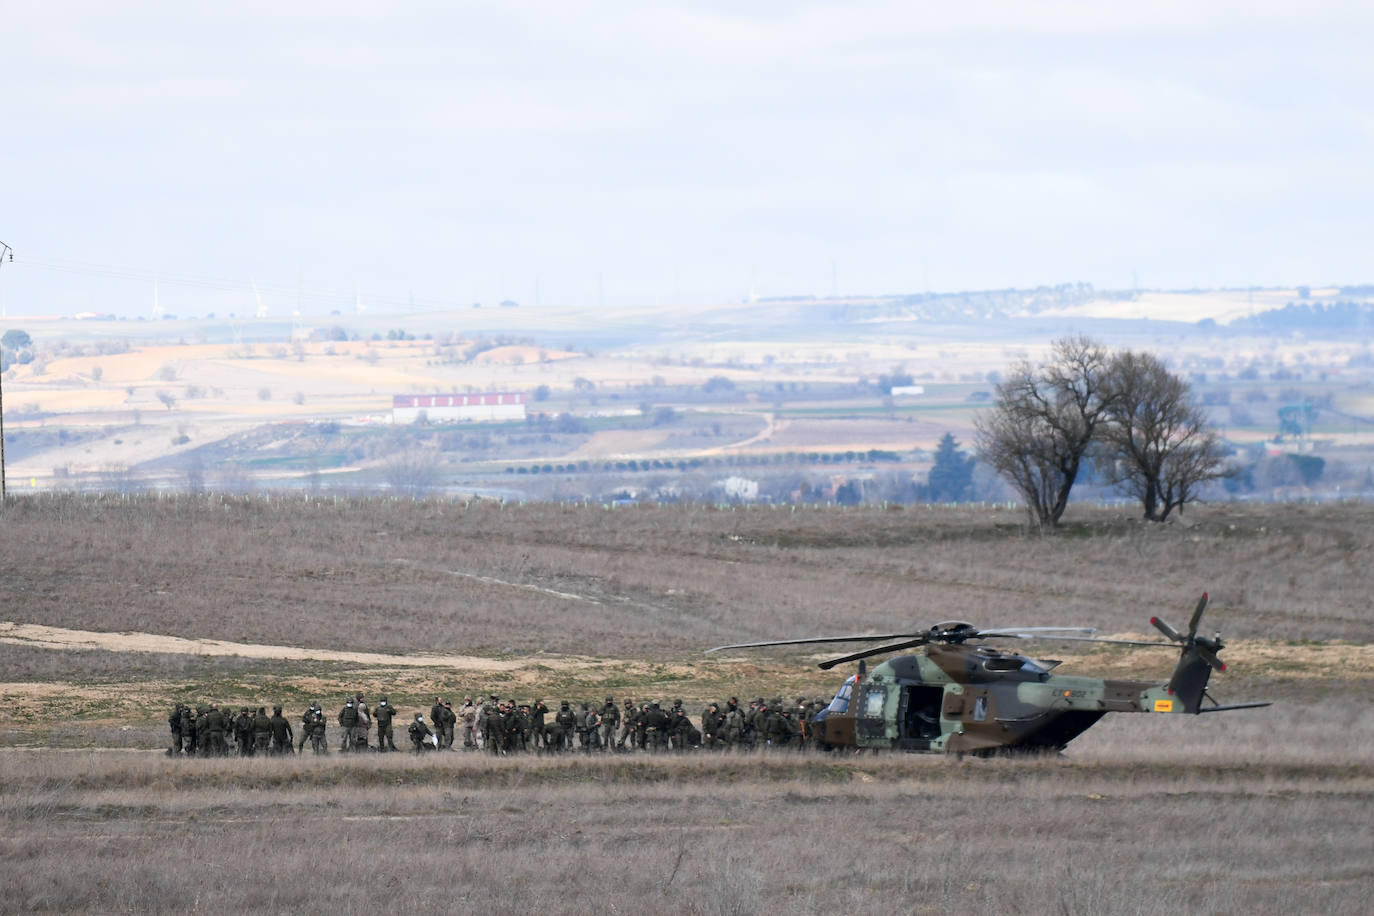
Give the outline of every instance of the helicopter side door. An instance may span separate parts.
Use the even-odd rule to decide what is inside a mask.
[[[931,741],[941,736],[940,716],[944,697],[943,686],[915,685],[903,685],[898,712],[899,730],[898,747],[905,750],[918,751],[930,750]]]

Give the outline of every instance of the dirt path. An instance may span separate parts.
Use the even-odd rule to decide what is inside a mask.
[[[0,622],[0,643],[64,650],[97,649],[118,652],[136,652],[237,657],[282,660],[310,660],[344,662],[365,665],[451,668],[464,671],[514,671],[528,666],[529,661],[503,660],[471,656],[416,654],[400,655],[232,642],[206,639],[192,639],[138,632],[117,633],[71,629],[32,624]],[[570,668],[584,665],[586,660],[539,656],[537,662],[541,667]]]

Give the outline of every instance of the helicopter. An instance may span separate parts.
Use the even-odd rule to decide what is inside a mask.
[[[983,629],[963,621],[943,621],[922,632],[795,639],[719,646],[706,651],[807,644],[881,642],[885,644],[819,663],[823,671],[858,660],[859,671],[845,680],[827,707],[814,716],[815,737],[821,748],[891,749],[909,752],[985,756],[1000,753],[1056,753],[1110,712],[1165,714],[1200,714],[1270,706],[1268,701],[1220,705],[1206,691],[1211,672],[1226,670],[1217,653],[1225,647],[1219,632],[1211,638],[1196,633],[1209,597],[1203,593],[1184,635],[1156,616],[1150,621],[1169,641],[1147,641],[1094,637],[1092,627],[1031,627]],[[1059,661],[1035,658],[982,644],[988,639],[1041,639],[1180,648],[1180,658],[1168,683],[1052,674]],[[891,658],[867,671],[866,658],[913,648],[920,652]]]

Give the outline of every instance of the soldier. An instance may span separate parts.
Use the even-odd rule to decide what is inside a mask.
[[[301,730],[299,742],[296,749],[299,752],[303,751],[306,742],[310,739],[313,728],[313,721],[315,712],[320,709],[318,701],[312,701],[303,714],[301,718]]]
[[[574,729],[577,736],[579,748],[587,748],[587,722],[588,704],[583,701],[574,712]]]
[[[572,747],[572,740],[576,727],[576,719],[568,701],[563,700],[555,716],[554,720],[561,734],[559,744],[556,750]]]
[[[408,731],[412,744],[412,751],[417,754],[433,748],[428,739],[432,737],[432,732],[425,722],[422,714],[416,713],[413,721],[409,726]]]
[[[533,723],[529,705],[523,703],[514,711],[514,726],[511,730],[511,746],[513,750],[517,749],[523,752],[529,750],[531,742],[531,734]]]
[[[670,725],[670,734],[674,750],[683,751],[701,746],[702,733],[693,725],[684,708],[680,706],[676,709]]]
[[[394,707],[390,706],[387,697],[383,695],[373,713],[377,724],[378,738],[377,752],[395,751],[399,749],[394,745],[393,729],[393,717],[395,713]]]
[[[358,717],[352,738],[353,750],[360,750],[370,749],[369,736],[371,725],[371,710],[364,701],[364,696],[363,692],[357,692],[355,700],[355,707]]]
[[[624,704],[624,710],[622,720],[622,729],[617,744],[618,749],[625,749],[628,738],[632,749],[634,737],[635,722],[638,712],[632,700],[627,699]]]
[[[744,713],[740,708],[737,701],[732,698],[732,702],[727,704],[724,716],[724,720],[719,733],[724,745],[727,750],[732,750],[742,745],[746,723]]]
[[[272,732],[271,718],[267,715],[265,707],[259,707],[252,721],[253,739],[253,753],[265,756],[270,751]]]
[[[309,734],[313,752],[318,755],[323,754],[327,755],[329,751],[326,734],[327,728],[327,719],[317,701],[307,713],[307,730]]]
[[[607,751],[615,747],[615,739],[620,723],[620,712],[614,701],[613,697],[607,696],[599,714],[601,722],[601,749]]]
[[[251,756],[253,751],[253,718],[247,706],[243,706],[234,721],[234,736],[239,755],[244,757]]]
[[[651,703],[645,717],[646,742],[652,751],[659,752],[667,749],[668,743],[668,735],[671,723],[667,714],[662,711],[659,702]]]
[[[347,752],[353,750],[354,731],[358,722],[358,715],[352,699],[350,698],[338,715],[337,720],[342,732],[340,751]]]
[[[216,703],[212,703],[209,711],[204,719],[206,752],[218,756],[227,753],[227,745],[225,739],[225,732],[229,724],[228,719],[220,709]]]
[[[435,696],[433,705],[431,706],[429,724],[432,728],[440,747],[442,747],[442,735],[444,716],[443,698]]]
[[[444,714],[442,746],[446,749],[452,751],[453,749],[455,726],[457,722],[458,718],[449,701],[445,701],[444,706]]]
[[[191,708],[187,705],[183,705],[181,709],[181,732],[185,753],[189,756],[194,756],[198,750],[198,736],[195,719]]]
[[[713,702],[701,714],[701,723],[702,745],[708,749],[715,749],[723,746],[724,742],[721,733],[726,720],[717,703]]]
[[[486,750],[495,755],[504,755],[506,751],[506,727],[507,719],[504,707],[498,700],[493,700],[487,715],[487,724],[485,736]]]
[[[474,738],[477,742],[479,749],[486,749],[487,743],[487,735],[489,728],[489,718],[492,708],[485,699],[479,698],[475,706],[475,723]]]
[[[171,735],[171,744],[167,752],[168,756],[176,756],[180,754],[182,749],[182,735],[181,716],[183,704],[177,703],[168,719],[169,728]]]
[[[536,747],[543,747],[547,735],[546,718],[550,711],[547,705],[540,698],[530,707],[531,727]]]
[[[589,752],[600,747],[600,731],[601,721],[599,711],[593,708],[589,709],[589,704],[583,702],[582,707],[586,714],[586,748]]]
[[[460,723],[464,749],[472,749],[476,747],[475,738],[476,730],[475,725],[477,717],[477,711],[471,696],[467,696],[458,713]]]
[[[282,706],[274,706],[273,715],[270,720],[272,739],[272,751],[278,755],[288,755],[293,753],[294,745],[294,737],[292,728],[289,722],[282,714]]]

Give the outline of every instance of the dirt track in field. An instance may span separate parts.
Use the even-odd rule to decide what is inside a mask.
[[[457,655],[408,654],[404,655],[244,643],[204,639],[190,639],[156,634],[132,632],[116,633],[72,629],[0,621],[0,642],[42,648],[69,650],[95,649],[118,652],[134,652],[236,657],[281,660],[312,660],[383,666],[438,667],[466,671],[513,671],[526,666],[529,662]],[[577,660],[539,657],[538,664],[562,669],[583,663]]]

